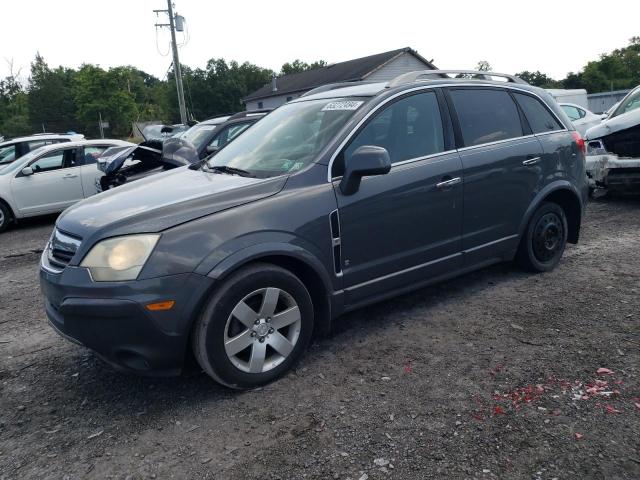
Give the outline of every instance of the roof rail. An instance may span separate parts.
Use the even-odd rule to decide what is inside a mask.
[[[450,78],[450,74],[469,76],[473,76],[477,79],[486,80],[492,80],[492,77],[496,77],[505,78],[507,82],[524,84],[528,83],[516,76],[507,74],[486,71],[468,70],[422,70],[420,71],[415,71],[402,74],[394,78],[387,83],[387,88],[390,88],[418,81],[422,77],[433,77],[431,78],[425,78],[422,80],[433,80],[441,78]]]
[[[326,84],[312,89],[304,93],[299,97],[304,97],[323,92],[341,88],[345,87],[354,86],[372,83],[373,82],[361,81],[354,81],[350,82],[343,82]]]

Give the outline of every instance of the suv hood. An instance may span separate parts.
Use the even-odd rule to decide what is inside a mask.
[[[88,198],[65,210],[56,223],[57,228],[71,234],[81,236],[89,245],[102,238],[126,234],[149,232],[158,232],[188,221],[276,194],[281,190],[286,182],[287,177],[259,179],[209,172],[183,167],[133,182]]]
[[[585,136],[586,140],[595,140],[614,133],[631,128],[640,124],[640,109],[636,109],[629,112],[604,120],[599,124],[592,127],[587,130]]]

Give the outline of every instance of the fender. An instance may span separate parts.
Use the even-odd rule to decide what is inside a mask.
[[[566,180],[557,180],[545,186],[534,198],[530,203],[521,221],[518,231],[519,238],[521,238],[531,217],[542,202],[548,195],[556,191],[563,190],[570,191],[575,196],[579,203],[580,207],[580,219],[584,212],[584,204],[583,199],[576,187],[573,184]]]
[[[293,235],[280,232],[278,241],[258,242],[239,249],[230,249],[228,245],[221,245],[208,255],[206,259],[202,261],[195,271],[216,280],[220,280],[241,266],[252,261],[271,256],[286,256],[302,262],[314,271],[321,280],[326,291],[330,294],[337,289],[329,274],[320,259],[321,257],[319,250],[313,244]],[[273,239],[273,232],[266,232]],[[234,251],[230,256],[226,253],[230,251]],[[246,236],[242,243],[247,244]]]

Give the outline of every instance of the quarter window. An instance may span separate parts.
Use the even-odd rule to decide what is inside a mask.
[[[342,175],[344,158],[349,158],[358,147],[366,145],[373,145],[383,147],[388,151],[392,164],[407,160],[444,152],[444,143],[443,126],[435,92],[424,92],[400,99],[378,112],[352,140],[340,157],[334,176]]]
[[[551,114],[548,109],[544,107],[540,101],[533,97],[525,94],[514,93],[514,96],[524,113],[531,128],[534,133],[542,133],[559,130],[564,128],[558,122]]]
[[[465,146],[472,146],[519,137],[523,135],[522,127],[519,114],[515,104],[507,91],[501,90],[479,89],[453,89],[450,93],[460,125]]]
[[[7,146],[0,147],[0,165],[10,163],[14,161],[16,156],[16,144],[6,145]]]
[[[562,105],[561,107],[567,115],[571,121],[575,121],[580,119],[581,117],[579,110],[575,107],[568,105]]]

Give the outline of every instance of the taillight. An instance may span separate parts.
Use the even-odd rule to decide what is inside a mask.
[[[586,153],[586,146],[585,141],[580,134],[576,131],[572,131],[571,133],[574,140],[575,141],[578,148],[584,156]]]

